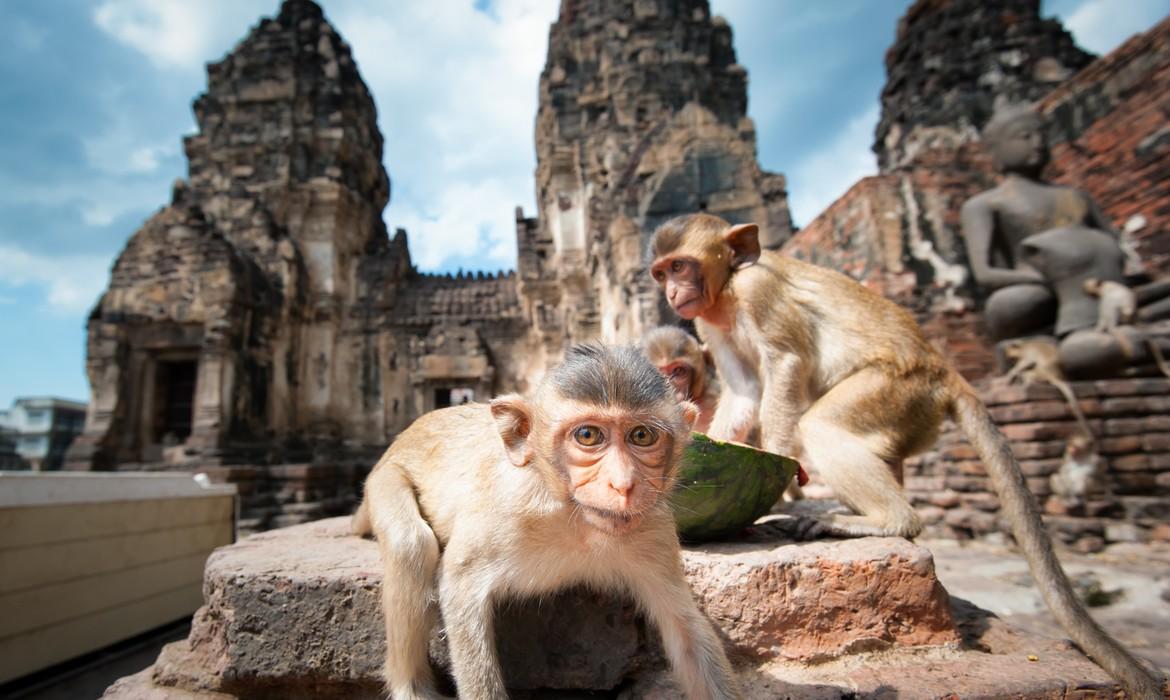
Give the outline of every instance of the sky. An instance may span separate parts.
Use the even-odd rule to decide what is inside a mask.
[[[0,17],[7,39],[0,43],[0,368],[0,409],[18,396],[51,395],[88,401],[89,390],[84,371],[86,318],[106,284],[114,258],[143,221],[168,202],[172,181],[187,174],[180,139],[196,130],[190,104],[206,87],[205,64],[222,59],[261,17],[276,15],[280,0],[2,0]],[[558,0],[317,0],[349,45],[376,103],[393,193],[384,217],[389,230],[407,228],[413,261],[424,271],[515,268],[514,208],[534,216],[534,128],[538,79],[546,57],[548,27],[556,19]],[[787,175],[793,220],[802,226],[863,176],[877,172],[871,146],[885,76],[883,58],[909,0],[711,0],[712,11],[731,22],[738,59],[749,72],[749,114],[757,125],[759,161],[765,169]],[[1058,17],[1084,49],[1103,54],[1170,14],[1170,0],[1043,0],[1042,15]]]

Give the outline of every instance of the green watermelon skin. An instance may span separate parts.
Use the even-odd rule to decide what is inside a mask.
[[[671,499],[680,537],[684,542],[695,543],[726,539],[735,535],[770,510],[798,470],[798,463],[793,459],[742,445],[713,440],[702,433],[694,433],[692,443],[685,452],[677,483]]]

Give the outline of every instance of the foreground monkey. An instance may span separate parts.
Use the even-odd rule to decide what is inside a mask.
[[[678,684],[689,698],[708,700],[739,697],[721,641],[696,604],[685,579],[674,519],[666,501],[695,416],[694,405],[676,401],[653,366],[636,349],[581,346],[569,350],[565,362],[551,371],[531,399],[509,394],[491,402],[443,409],[423,415],[396,439],[368,477],[363,502],[353,520],[355,534],[376,534],[385,570],[382,595],[387,638],[385,680],[394,700],[436,697],[426,646],[438,604],[445,622],[458,697],[470,700],[507,698],[493,639],[493,604],[510,596],[536,596],[576,584],[631,593],[660,632]]]
[[[841,535],[918,535],[923,525],[901,489],[902,459],[931,446],[945,417],[952,417],[976,449],[995,484],[1006,517],[1054,616],[1085,652],[1121,681],[1136,698],[1161,698],[1160,683],[1087,615],[1056,558],[1033,499],[1008,444],[971,387],[927,341],[908,312],[842,274],[760,249],[756,225],[731,225],[717,217],[697,213],[665,222],[653,235],[651,272],[677,314],[694,321],[700,336],[712,352],[723,387],[710,432],[715,439],[738,439],[758,421],[764,449],[783,454],[802,454],[844,503],[859,515],[834,515],[819,524],[817,531]]]

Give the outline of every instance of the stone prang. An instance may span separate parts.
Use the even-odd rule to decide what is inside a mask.
[[[658,293],[645,271],[642,251],[656,225],[676,215],[704,210],[736,223],[750,221],[761,224],[766,245],[775,248],[792,234],[784,177],[759,169],[754,125],[746,116],[746,70],[737,63],[729,25],[721,18],[711,16],[707,0],[565,0],[550,33],[548,59],[540,81],[540,104],[536,120],[538,220],[518,216],[522,287],[529,303],[543,311],[534,317],[548,356],[557,356],[564,341],[596,337],[612,341],[639,337],[643,330],[669,318],[660,312]]]
[[[950,150],[978,139],[978,132],[992,116],[996,100],[1036,101],[1093,60],[1094,56],[1078,48],[1070,35],[1057,20],[1040,18],[1040,0],[917,0],[899,21],[896,40],[886,53],[887,82],[881,94],[882,112],[873,147],[882,173],[912,165],[923,151],[940,148]]]

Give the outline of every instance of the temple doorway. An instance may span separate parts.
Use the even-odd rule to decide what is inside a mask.
[[[198,364],[197,359],[159,360],[156,366],[155,379],[155,408],[151,433],[152,441],[157,444],[170,445],[181,443],[190,436],[192,429],[194,398]]]

